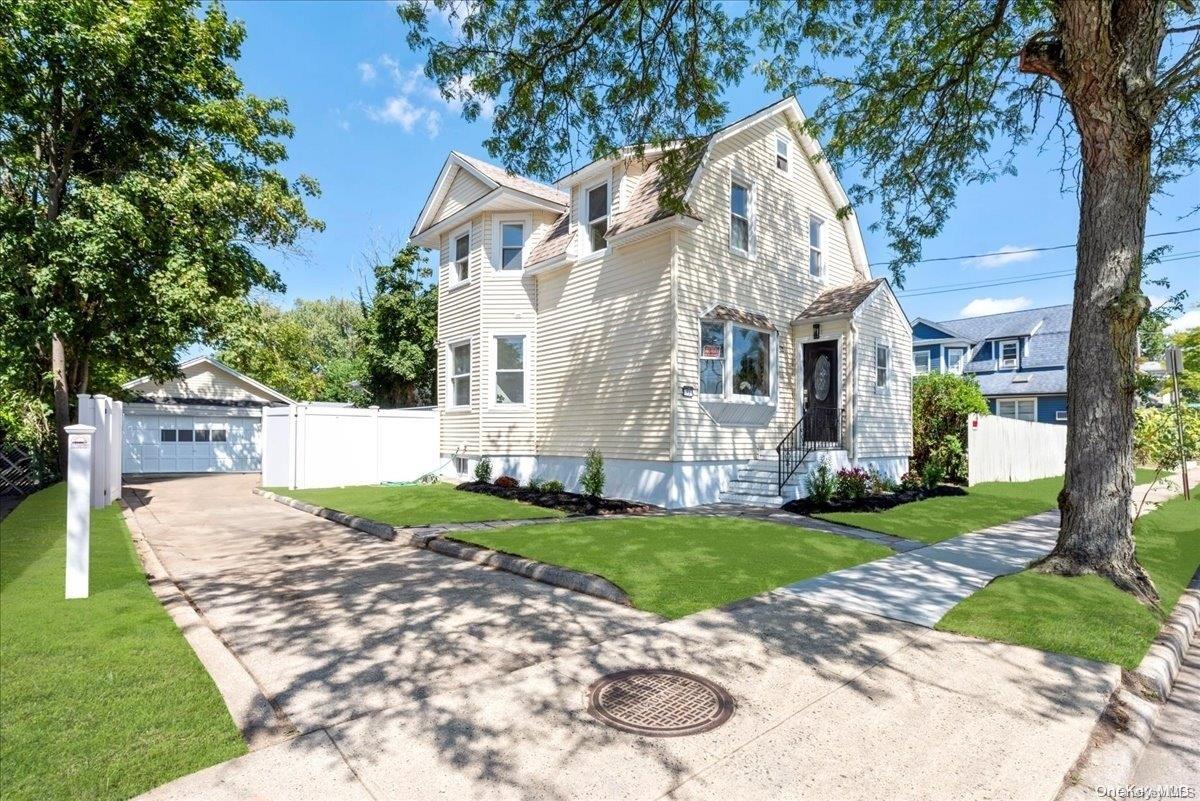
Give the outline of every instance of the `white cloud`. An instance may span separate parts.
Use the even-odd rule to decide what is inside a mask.
[[[987,269],[999,267],[1014,263],[1029,261],[1038,258],[1040,254],[1036,252],[1029,252],[1029,247],[1014,245],[1005,245],[987,254],[974,258],[963,260],[964,264],[975,266]]]
[[[472,76],[464,76],[448,88],[449,97],[444,97],[434,82],[428,79],[420,66],[406,67],[389,54],[381,54],[374,63],[360,63],[359,68],[365,84],[382,73],[388,75],[396,93],[387,97],[379,104],[365,106],[365,114],[376,122],[399,125],[407,134],[420,129],[433,138],[439,135],[444,111],[460,114],[465,103],[472,99],[474,91]],[[494,103],[489,99],[480,99],[481,115],[484,119],[491,119],[494,113]]]
[[[386,98],[381,106],[370,106],[366,108],[366,115],[374,121],[389,124],[397,124],[407,133],[411,133],[419,127],[423,128],[430,137],[434,138],[440,133],[441,115],[435,110],[414,104],[408,97],[400,95]]]
[[[1023,310],[1032,307],[1032,302],[1027,298],[1022,296],[1013,298],[978,298],[971,301],[960,310],[959,317],[972,317]]]
[[[377,76],[376,68],[371,64],[367,62],[360,62],[357,66],[363,83],[370,83],[374,81]]]
[[[1165,328],[1165,332],[1169,334],[1175,333],[1197,327],[1200,327],[1200,309],[1194,309],[1184,313],[1184,314],[1172,321]]]

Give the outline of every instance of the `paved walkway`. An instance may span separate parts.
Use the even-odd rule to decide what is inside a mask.
[[[1169,700],[1156,725],[1153,736],[1135,769],[1131,784],[1137,786],[1151,787],[1164,786],[1189,786],[1194,793],[1200,793],[1200,634],[1193,639],[1184,660]]]
[[[136,514],[150,541],[203,616],[303,734],[165,785],[144,796],[149,799],[412,799],[485,798],[608,799],[1051,798],[1084,745],[1120,674],[1116,667],[974,639],[774,593],[666,623],[642,613],[360,534],[250,494],[244,477],[206,477],[142,483],[135,490],[148,504]],[[608,729],[586,713],[586,690],[596,677],[628,667],[670,666],[704,675],[729,689],[737,708],[726,725],[694,737],[650,739]]]

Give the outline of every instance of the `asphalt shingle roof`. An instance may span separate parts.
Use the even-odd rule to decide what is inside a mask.
[[[562,205],[569,205],[570,200],[567,194],[551,186],[511,173],[500,167],[456,151],[458,156],[480,172],[499,184],[530,195]]]
[[[976,375],[981,391],[985,396],[1008,395],[1028,395],[1065,394],[1067,390],[1067,366],[1060,366],[1055,368],[1027,371],[1005,371],[981,373]]]
[[[528,264],[534,264],[562,256],[567,250],[574,238],[574,234],[570,227],[570,214],[569,210],[562,213],[556,220],[544,238],[533,247],[528,258]]]
[[[826,317],[852,313],[886,278],[877,278],[870,281],[862,282],[832,289],[823,293],[814,300],[796,319],[800,320],[817,317]]]

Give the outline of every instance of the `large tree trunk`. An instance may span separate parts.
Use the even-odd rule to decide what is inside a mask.
[[[66,357],[64,344],[59,334],[52,334],[51,364],[53,387],[53,409],[58,447],[58,467],[62,476],[66,477],[67,455],[65,427],[70,424],[70,389],[68,385]]]
[[[1060,84],[1079,132],[1082,184],[1076,275],[1068,360],[1068,435],[1065,484],[1058,500],[1063,519],[1056,547],[1038,569],[1065,575],[1099,574],[1145,601],[1157,602],[1157,590],[1135,556],[1131,513],[1136,331],[1149,303],[1140,290],[1146,216],[1150,197],[1152,128],[1157,109],[1153,97],[1154,71],[1164,32],[1164,0],[1066,0],[1055,7],[1058,26],[1053,37],[1034,39],[1023,52],[1022,70],[1048,75]]]

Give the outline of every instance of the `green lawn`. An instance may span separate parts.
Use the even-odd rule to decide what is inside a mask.
[[[392,486],[371,485],[301,490],[291,490],[284,488],[266,488],[273,492],[324,507],[396,526],[415,526],[439,523],[454,523],[501,520],[562,517],[560,511],[479,493],[457,490],[446,482],[437,484]]]
[[[456,533],[455,537],[486,547],[603,576],[624,590],[637,608],[674,618],[715,607],[799,580],[890,555],[892,550],[880,545],[776,523],[718,517],[673,516],[669,517],[586,521]]]
[[[242,754],[247,750],[215,686],[177,628],[148,587],[117,506],[92,511],[90,598],[64,601],[65,486],[59,484],[27,498],[0,526],[0,736],[0,797],[7,799],[126,799],[175,778]]]
[[[979,484],[967,489],[968,495],[932,498],[898,506],[883,512],[842,512],[814,515],[821,519],[929,543],[935,543],[968,532],[997,525],[1056,508],[1058,493],[1062,486],[1062,476],[1024,482],[996,482]],[[1155,471],[1138,468],[1136,472],[1136,484],[1151,483]]]
[[[1026,571],[997,580],[956,606],[936,625],[939,629],[1117,664],[1132,670],[1140,662],[1163,622],[1160,616],[1102,578],[1090,576],[1068,578]],[[1135,525],[1137,556],[1154,580],[1166,612],[1172,609],[1200,563],[1200,500],[1186,501],[1177,497],[1139,519]]]

